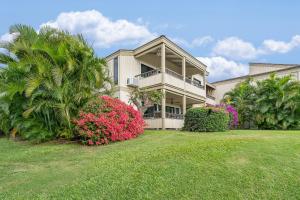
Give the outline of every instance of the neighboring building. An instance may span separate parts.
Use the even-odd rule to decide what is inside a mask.
[[[183,127],[183,116],[188,108],[192,107],[205,105],[205,103],[214,104],[213,95],[214,86],[210,84],[206,84],[206,77],[208,73],[204,64],[174,43],[164,36],[161,36],[133,50],[119,50],[108,56],[106,58],[111,75],[117,87],[115,96],[127,103],[128,103],[132,88],[137,87],[147,90],[162,90],[164,97],[160,105],[155,105],[146,111],[144,118],[147,124],[147,128],[164,129],[170,128],[177,129]]]
[[[214,95],[216,104],[217,103],[219,103],[222,99],[225,93],[231,90],[238,84],[244,81],[248,78],[252,77],[255,80],[261,80],[265,79],[269,77],[271,73],[275,73],[278,76],[292,75],[292,77],[296,80],[300,81],[300,65],[294,64],[282,64],[260,63],[249,63],[249,75],[233,78],[212,83],[215,87]]]
[[[191,55],[180,47],[164,36],[161,36],[133,50],[119,50],[106,57],[107,62],[110,74],[116,86],[116,91],[115,96],[126,103],[129,103],[130,94],[133,88],[137,87],[146,90],[161,90],[164,94],[161,104],[155,105],[147,110],[143,116],[147,124],[147,128],[160,129],[178,129],[183,127],[183,117],[188,108],[207,105],[214,105],[222,100],[225,93],[233,89],[239,83],[250,77],[259,80],[268,78],[271,73],[275,73],[279,76],[282,76],[291,74],[296,80],[300,80],[300,65],[273,64],[267,63],[250,63],[249,75],[234,78],[211,83],[207,83],[206,76],[208,75],[207,66]]]

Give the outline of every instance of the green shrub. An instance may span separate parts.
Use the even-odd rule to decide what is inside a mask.
[[[185,116],[184,125],[183,131],[184,130],[188,131],[211,132],[220,131],[224,131],[228,130],[229,115],[224,109],[220,108],[217,108],[206,107],[202,108],[192,108],[188,110]]]

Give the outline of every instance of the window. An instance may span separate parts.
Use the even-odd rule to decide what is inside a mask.
[[[119,66],[118,61],[118,57],[115,57],[113,61],[113,65],[114,67],[113,72],[114,84],[116,84],[116,85],[120,82],[118,80]]]
[[[175,112],[175,108],[174,107],[166,106],[166,113],[170,113],[174,114]]]
[[[141,73],[145,73],[146,72],[151,71],[154,69],[144,64],[141,64]]]

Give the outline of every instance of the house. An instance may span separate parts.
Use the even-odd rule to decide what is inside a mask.
[[[295,79],[300,81],[300,65],[292,64],[249,63],[249,73],[248,75],[210,83],[207,82],[207,66],[163,35],[133,50],[126,50],[122,49],[115,52],[106,57],[107,62],[110,74],[116,86],[115,91],[115,96],[126,103],[129,103],[130,94],[133,88],[137,87],[146,90],[160,90],[165,94],[160,105],[154,105],[145,112],[144,117],[148,128],[155,129],[178,129],[183,127],[183,117],[188,108],[207,105],[213,105],[220,103],[225,93],[231,90],[238,84],[251,77],[257,80],[262,80],[268,78],[271,73],[275,73],[279,76],[292,75]]]
[[[215,100],[216,103],[220,103],[225,93],[230,91],[231,90],[238,84],[242,82],[251,77],[255,80],[261,80],[266,79],[271,75],[269,74],[274,73],[278,76],[283,76],[290,75],[296,80],[300,81],[300,65],[296,64],[282,64],[262,63],[249,63],[249,74],[245,76],[237,77],[225,80],[223,80],[212,83],[215,87],[213,93]]]
[[[128,104],[131,90],[135,87],[147,90],[162,90],[164,97],[160,105],[155,105],[146,111],[144,117],[147,124],[147,128],[160,129],[177,129],[183,127],[183,117],[187,109],[191,107],[206,105],[205,103],[214,104],[214,99],[213,94],[215,86],[207,83],[206,78],[208,74],[207,70],[207,66],[191,55],[183,49],[163,35],[133,50],[119,50],[106,57],[106,59],[111,75],[116,86],[116,91],[115,96]]]

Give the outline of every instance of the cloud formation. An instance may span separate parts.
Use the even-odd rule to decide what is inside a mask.
[[[95,47],[106,48],[111,46],[115,44],[137,44],[145,42],[150,40],[154,38],[157,34],[151,32],[145,25],[138,23],[131,22],[127,20],[123,19],[116,20],[114,21],[108,18],[103,15],[99,11],[93,10],[86,10],[88,11],[76,12],[66,12],[60,13],[56,19],[47,22],[42,24],[41,27],[48,26],[61,29],[66,30],[74,34],[81,33],[86,38],[93,43]]]
[[[259,51],[249,42],[247,42],[237,37],[230,37],[223,40],[218,41],[214,48],[213,49],[213,55],[222,56],[224,56],[231,59],[241,60],[246,59],[252,59],[256,57],[259,53]]]
[[[209,81],[213,81],[222,80],[234,77],[242,76],[248,74],[248,65],[246,64],[236,62],[225,58],[220,56],[215,56],[217,57],[197,57],[197,59],[204,63],[208,67],[209,75]]]
[[[268,55],[276,53],[280,53],[282,54],[287,53],[300,46],[300,35],[294,35],[289,42],[280,41],[271,39],[264,40],[260,46],[256,47],[251,43],[243,40],[237,37],[229,37],[218,41],[213,49],[212,54],[214,56],[223,56],[230,59],[239,60],[251,60],[263,55]]]
[[[268,40],[264,40],[263,43],[263,48],[266,53],[286,53],[300,46],[300,35],[296,35],[294,36],[293,36],[290,42],[279,41],[270,39]]]
[[[204,36],[202,37],[198,37],[194,39],[190,42],[184,39],[180,38],[171,38],[172,41],[179,45],[185,46],[185,47],[189,48],[202,47],[207,45],[208,44],[213,42],[214,41],[213,37],[209,36]]]
[[[3,34],[5,35],[0,36],[0,43],[3,43],[12,42],[14,38],[19,34],[17,33],[10,33],[12,34],[8,33]]]

